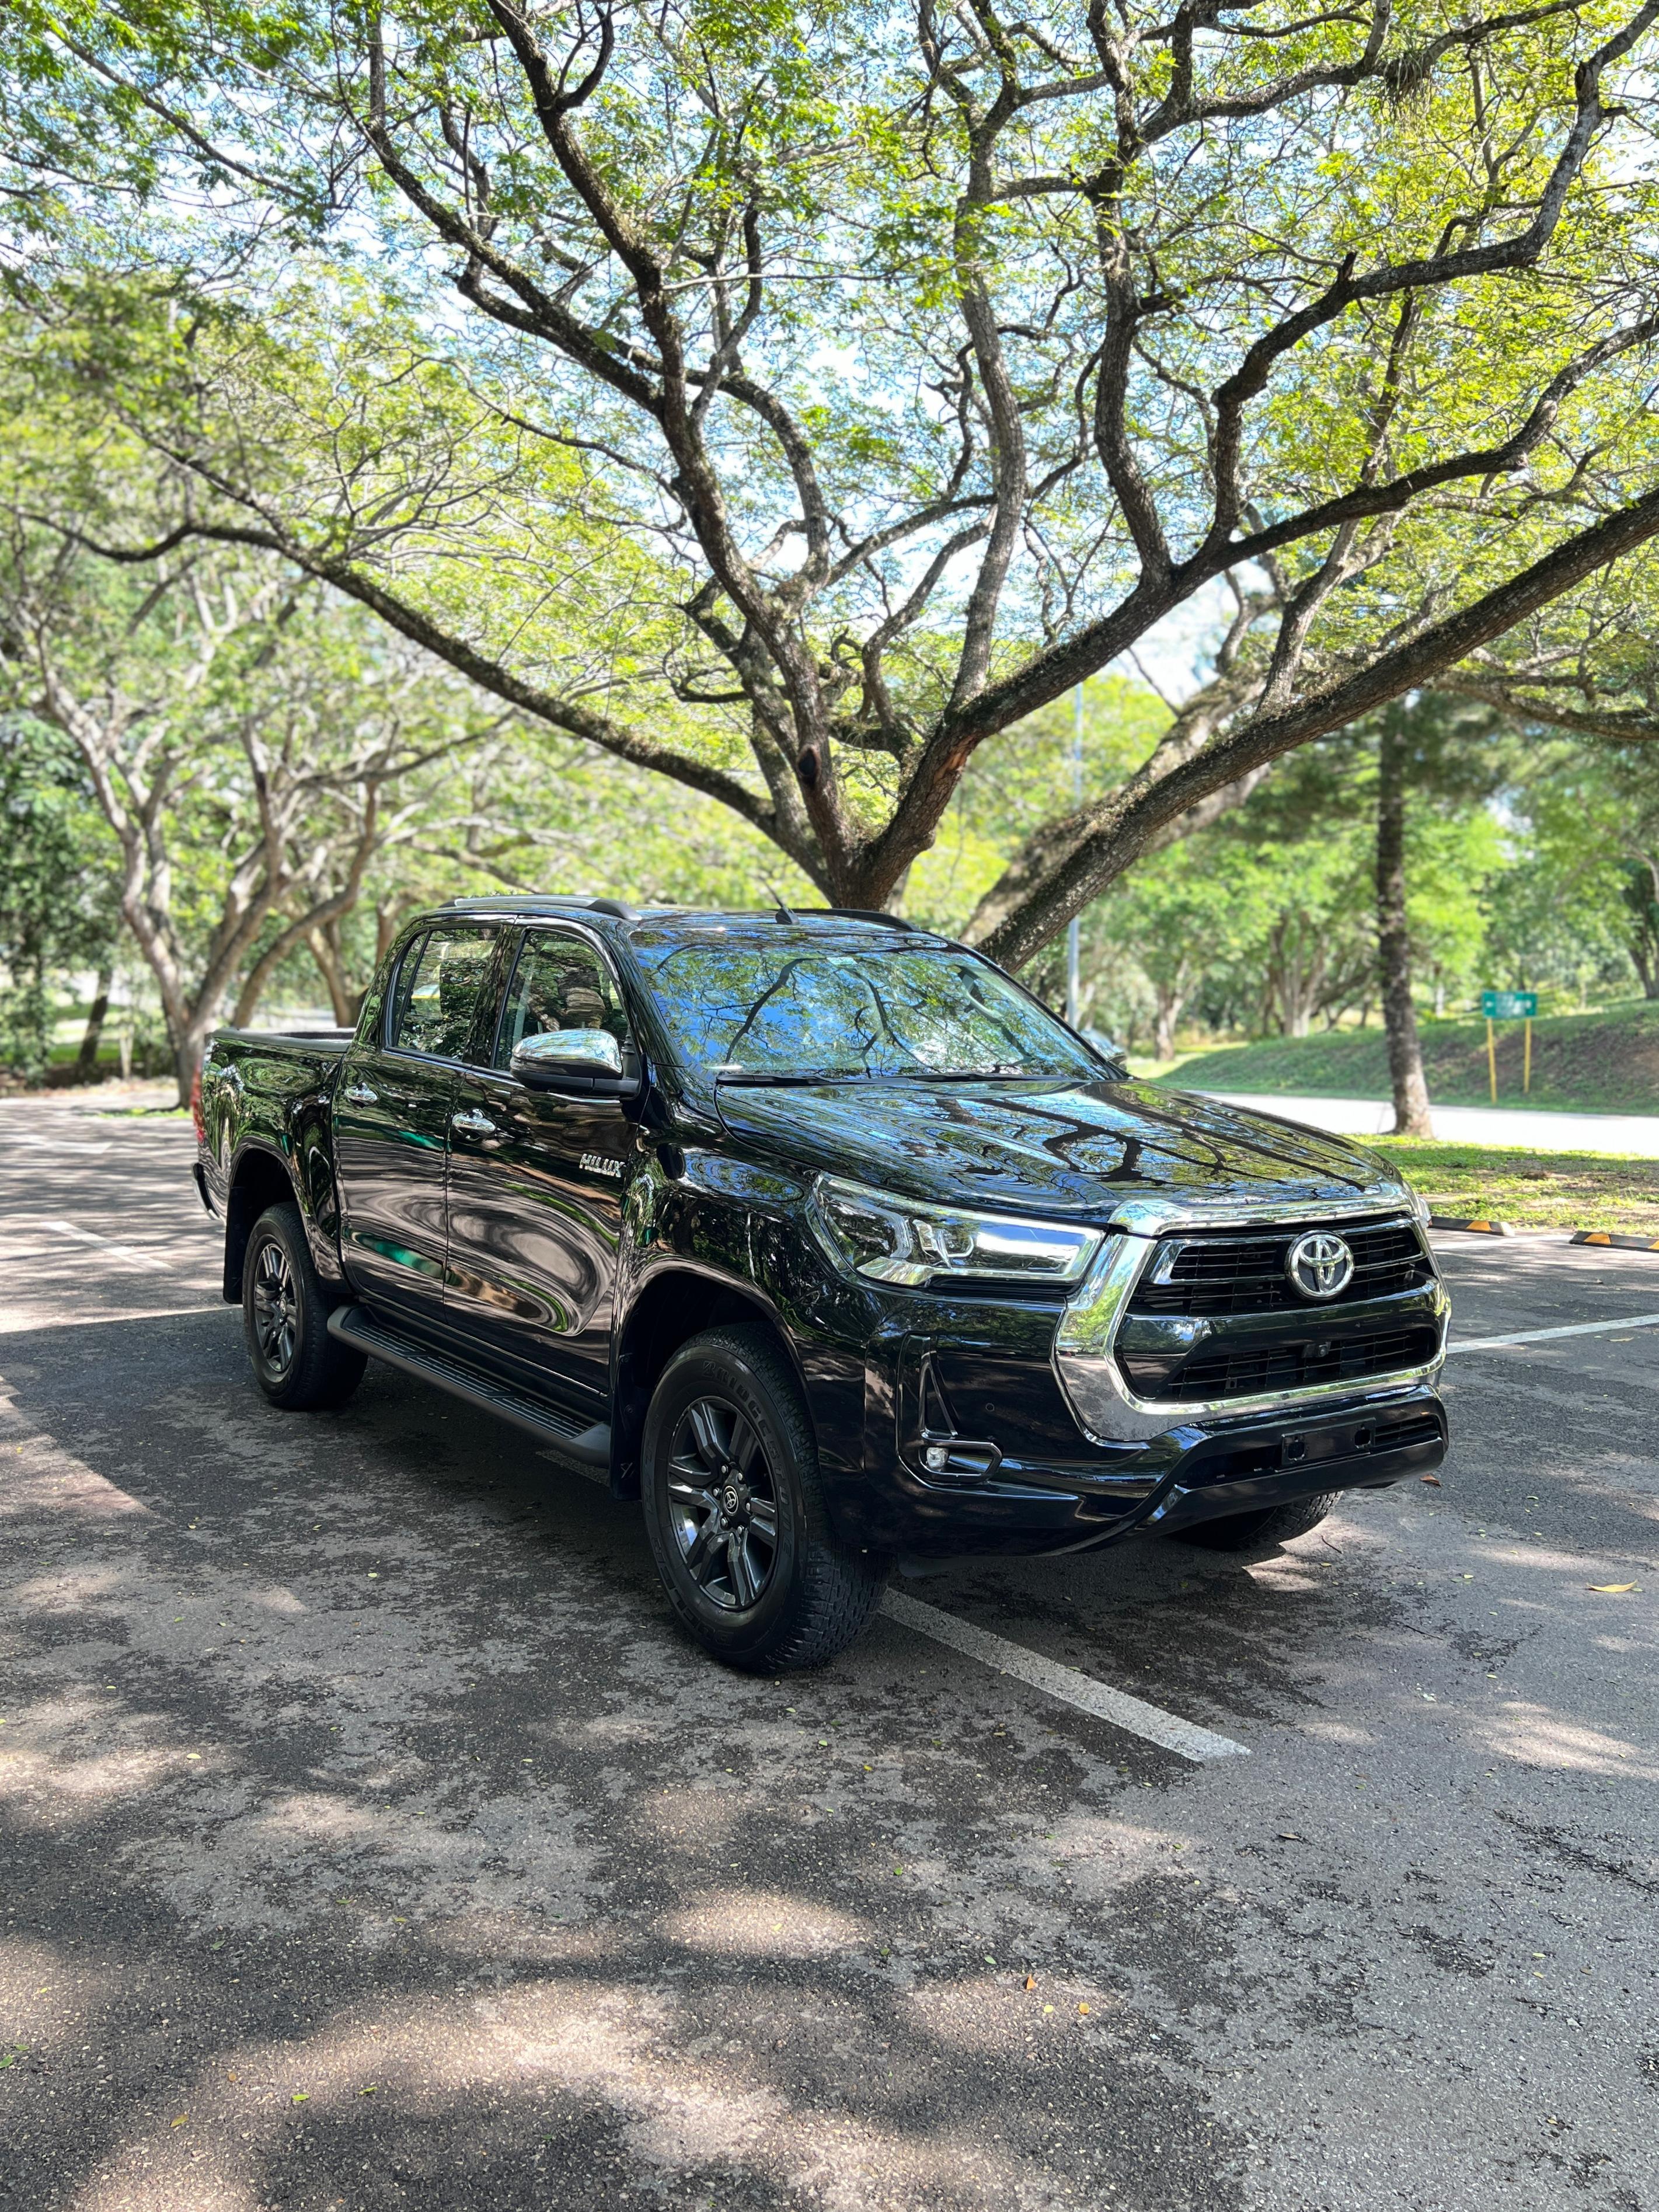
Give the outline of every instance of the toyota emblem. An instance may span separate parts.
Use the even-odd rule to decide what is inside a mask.
[[[1312,1301],[1327,1301],[1335,1298],[1346,1288],[1354,1275],[1355,1263],[1352,1249],[1342,1237],[1328,1231],[1315,1231],[1301,1237],[1291,1245],[1285,1259],[1286,1273],[1299,1294]]]

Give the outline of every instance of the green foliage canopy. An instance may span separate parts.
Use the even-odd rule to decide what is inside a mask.
[[[323,577],[527,713],[722,799],[837,899],[878,904],[932,845],[971,759],[1224,578],[1238,609],[1228,678],[1112,792],[1056,805],[1032,862],[988,893],[975,927],[1005,957],[1024,959],[1172,823],[1267,763],[1477,655],[1659,530],[1652,427],[1641,399],[1656,331],[1650,34],[1659,0],[1467,14],[1437,0],[1304,15],[1285,0],[1245,9],[1048,5],[1010,22],[992,6],[622,4],[564,0],[205,5],[203,0],[20,0],[0,26],[11,203],[42,240],[70,212],[118,206],[134,261],[167,276],[190,404],[125,405],[179,472],[178,527],[240,532]],[[203,307],[232,294],[267,329],[290,313],[294,258],[306,283],[350,282],[416,335],[348,401],[349,358],[318,378],[303,498],[271,469],[246,348],[204,342]],[[571,605],[597,642],[568,666],[540,642],[549,606]],[[572,562],[584,523],[627,553]]]

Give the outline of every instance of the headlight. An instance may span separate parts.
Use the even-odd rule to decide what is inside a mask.
[[[841,1264],[862,1275],[889,1283],[915,1285],[939,1275],[971,1279],[1034,1280],[1069,1283],[1080,1279],[1102,1241],[1102,1231],[1072,1224],[927,1206],[834,1177],[820,1176],[814,1187],[812,1212],[825,1242]]]

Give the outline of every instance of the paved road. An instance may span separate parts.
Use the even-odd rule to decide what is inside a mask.
[[[1502,1108],[1433,1106],[1432,1117],[1436,1135],[1442,1141],[1548,1152],[1589,1152],[1659,1158],[1659,1116],[1594,1115]],[[1322,1129],[1361,1136],[1387,1133],[1394,1126],[1393,1107],[1375,1100],[1218,1092],[1203,1093],[1253,1110],[1272,1113]]]
[[[816,1676],[755,1681],[721,1672],[672,1630],[635,1513],[541,1464],[520,1437],[375,1372],[342,1414],[283,1418],[246,1378],[236,1316],[214,1302],[215,1240],[185,1180],[186,1127],[18,1103],[0,1108],[1,1801],[6,1924],[0,1955],[0,2202],[21,2212],[507,2212],[656,2206],[668,2212],[1322,2212],[1659,2208],[1654,1601],[1659,1533],[1659,1330],[1625,1329],[1453,1358],[1449,1374],[1457,1443],[1443,1484],[1358,1498],[1289,1552],[1249,1565],[1167,1542],[1074,1562],[994,1564],[906,1585],[909,1595],[1239,1741],[1249,1754],[1194,1765],[884,1619],[857,1650]],[[1463,1340],[1659,1312],[1659,1260],[1467,1242],[1447,1252]]]

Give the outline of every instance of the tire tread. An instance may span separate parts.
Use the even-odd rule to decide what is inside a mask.
[[[1323,1521],[1336,1504],[1340,1492],[1317,1493],[1249,1512],[1219,1517],[1175,1533],[1182,1540],[1213,1550],[1231,1551],[1279,1546],[1309,1534]]]

